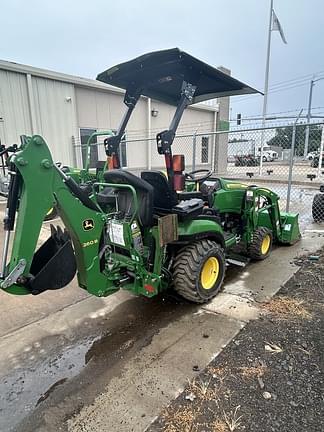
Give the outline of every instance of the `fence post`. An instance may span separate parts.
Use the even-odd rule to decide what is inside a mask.
[[[262,129],[261,134],[260,152],[260,160],[259,169],[259,173],[260,177],[262,175],[263,165],[263,148],[264,142],[264,129]],[[263,126],[264,128],[264,125]]]
[[[289,167],[288,184],[286,202],[286,212],[289,212],[290,202],[291,193],[292,181],[292,175],[294,158],[294,154],[296,137],[296,123],[294,123],[293,128],[292,138],[291,145],[291,149]]]
[[[319,161],[318,168],[318,172],[317,174],[318,178],[321,178],[323,157],[324,145],[324,123],[322,126],[321,139],[320,148]]]
[[[195,171],[196,163],[196,133],[194,133],[193,136],[193,144],[192,161],[192,171]]]

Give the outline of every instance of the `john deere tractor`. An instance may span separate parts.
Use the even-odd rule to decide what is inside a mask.
[[[280,244],[291,244],[299,239],[298,215],[293,213],[280,213],[278,205],[279,197],[269,189],[247,185],[217,177],[210,171],[202,170],[186,173],[184,155],[172,155],[172,145],[180,119],[188,105],[217,97],[256,93],[254,89],[176,48],[147,54],[109,69],[98,75],[97,80],[125,89],[124,102],[127,109],[116,134],[105,139],[105,148],[108,160],[97,173],[91,174],[87,166],[83,172],[54,163],[49,148],[41,136],[24,137],[20,146],[9,158],[10,183],[4,224],[5,236],[0,278],[0,286],[7,293],[37,295],[47,290],[59,289],[67,285],[77,273],[78,285],[95,296],[107,296],[122,288],[149,298],[169,288],[192,302],[203,303],[214,297],[222,287],[227,263],[242,263],[249,259],[262,260],[269,256],[273,242]],[[129,119],[141,95],[176,106],[169,129],[156,134],[157,150],[165,159],[166,175],[159,171],[143,171],[139,177],[120,167],[119,148]],[[38,238],[45,215],[52,206],[56,209],[66,229],[54,228],[48,240],[36,250]],[[12,247],[9,255],[10,234],[14,232]]]

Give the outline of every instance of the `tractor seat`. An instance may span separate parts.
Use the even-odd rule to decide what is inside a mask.
[[[171,190],[168,182],[166,176],[162,172],[158,171],[143,171],[141,174],[141,178],[150,184],[154,189],[154,204],[153,204],[155,208],[172,209],[179,201],[190,200],[194,198],[202,199],[203,195],[200,191],[196,191],[188,192],[187,191],[177,192],[177,193]]]
[[[96,195],[97,201],[100,206],[114,206],[116,201],[115,189],[109,187],[105,187],[103,190]]]
[[[141,179],[142,179],[151,185],[154,191],[153,200],[153,204],[154,208],[158,209],[162,209],[171,211],[174,206],[178,204],[178,200],[175,192],[171,190],[168,182],[166,176],[162,172],[158,171],[142,171],[141,174]]]
[[[165,175],[158,171],[143,171],[141,174],[141,178],[151,185],[154,189],[153,200],[153,205],[156,212],[161,214],[170,213],[174,213],[178,215],[180,219],[188,218],[192,218],[201,213],[203,209],[203,200],[201,199],[202,195],[200,192],[180,192],[178,194],[171,189]]]
[[[142,227],[149,227],[153,225],[153,187],[144,180],[125,170],[119,169],[107,171],[103,174],[105,182],[113,184],[123,184],[132,186],[135,189],[138,201],[138,216],[139,222]],[[134,202],[131,190],[127,189],[120,189],[116,188],[114,192],[117,198],[118,208],[119,211],[125,213],[125,215],[134,213]],[[107,191],[107,195],[109,195],[110,191]],[[104,193],[106,189],[111,189],[107,187],[103,192]]]

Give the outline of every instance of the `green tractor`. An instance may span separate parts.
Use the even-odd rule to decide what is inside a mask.
[[[82,171],[54,164],[49,148],[41,136],[24,137],[20,146],[9,160],[10,183],[4,224],[5,236],[0,278],[0,286],[5,292],[19,295],[36,294],[65,287],[77,275],[79,286],[95,296],[107,296],[122,288],[150,298],[170,288],[189,301],[203,303],[214,297],[222,287],[227,263],[240,265],[250,259],[261,260],[270,255],[272,243],[291,244],[299,239],[298,215],[293,213],[280,213],[278,203],[279,197],[269,189],[247,185],[217,177],[211,171],[201,170],[185,174],[184,155],[172,155],[172,145],[180,119],[188,105],[217,97],[254,93],[254,89],[185,53],[177,49],[172,49],[148,54],[114,67],[98,75],[97,80],[126,89],[124,101],[127,109],[116,134],[105,139],[105,148],[108,160],[92,173],[88,165]],[[119,147],[132,112],[141,94],[177,107],[169,128],[157,134],[157,152],[165,157],[166,175],[158,171],[143,171],[139,177],[119,167]],[[49,210],[55,207],[66,229],[52,227],[51,237],[36,250],[38,238],[44,218]],[[10,234],[15,231],[9,258]]]

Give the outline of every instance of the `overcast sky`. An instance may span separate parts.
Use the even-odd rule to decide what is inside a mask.
[[[42,0],[9,0],[1,2],[0,58],[62,72],[93,78],[100,72],[113,65],[149,51],[168,48],[177,46],[199,58],[215,66],[223,65],[231,69],[233,76],[259,89],[263,90],[269,10],[269,0],[116,0],[56,0],[51,2]],[[305,77],[290,84],[299,86],[283,91],[277,91],[269,94],[269,113],[298,109],[307,106],[309,78],[303,76],[323,72],[317,76],[324,76],[324,58],[323,54],[324,32],[324,0],[274,0],[275,11],[282,24],[288,44],[284,46],[278,32],[273,32],[270,75],[270,86],[300,77]],[[254,96],[245,98],[238,96],[236,101],[232,97],[232,115],[242,111],[242,116],[262,113],[262,97]],[[313,107],[324,107],[324,80],[317,83],[314,90]],[[324,108],[315,112],[324,112]]]

